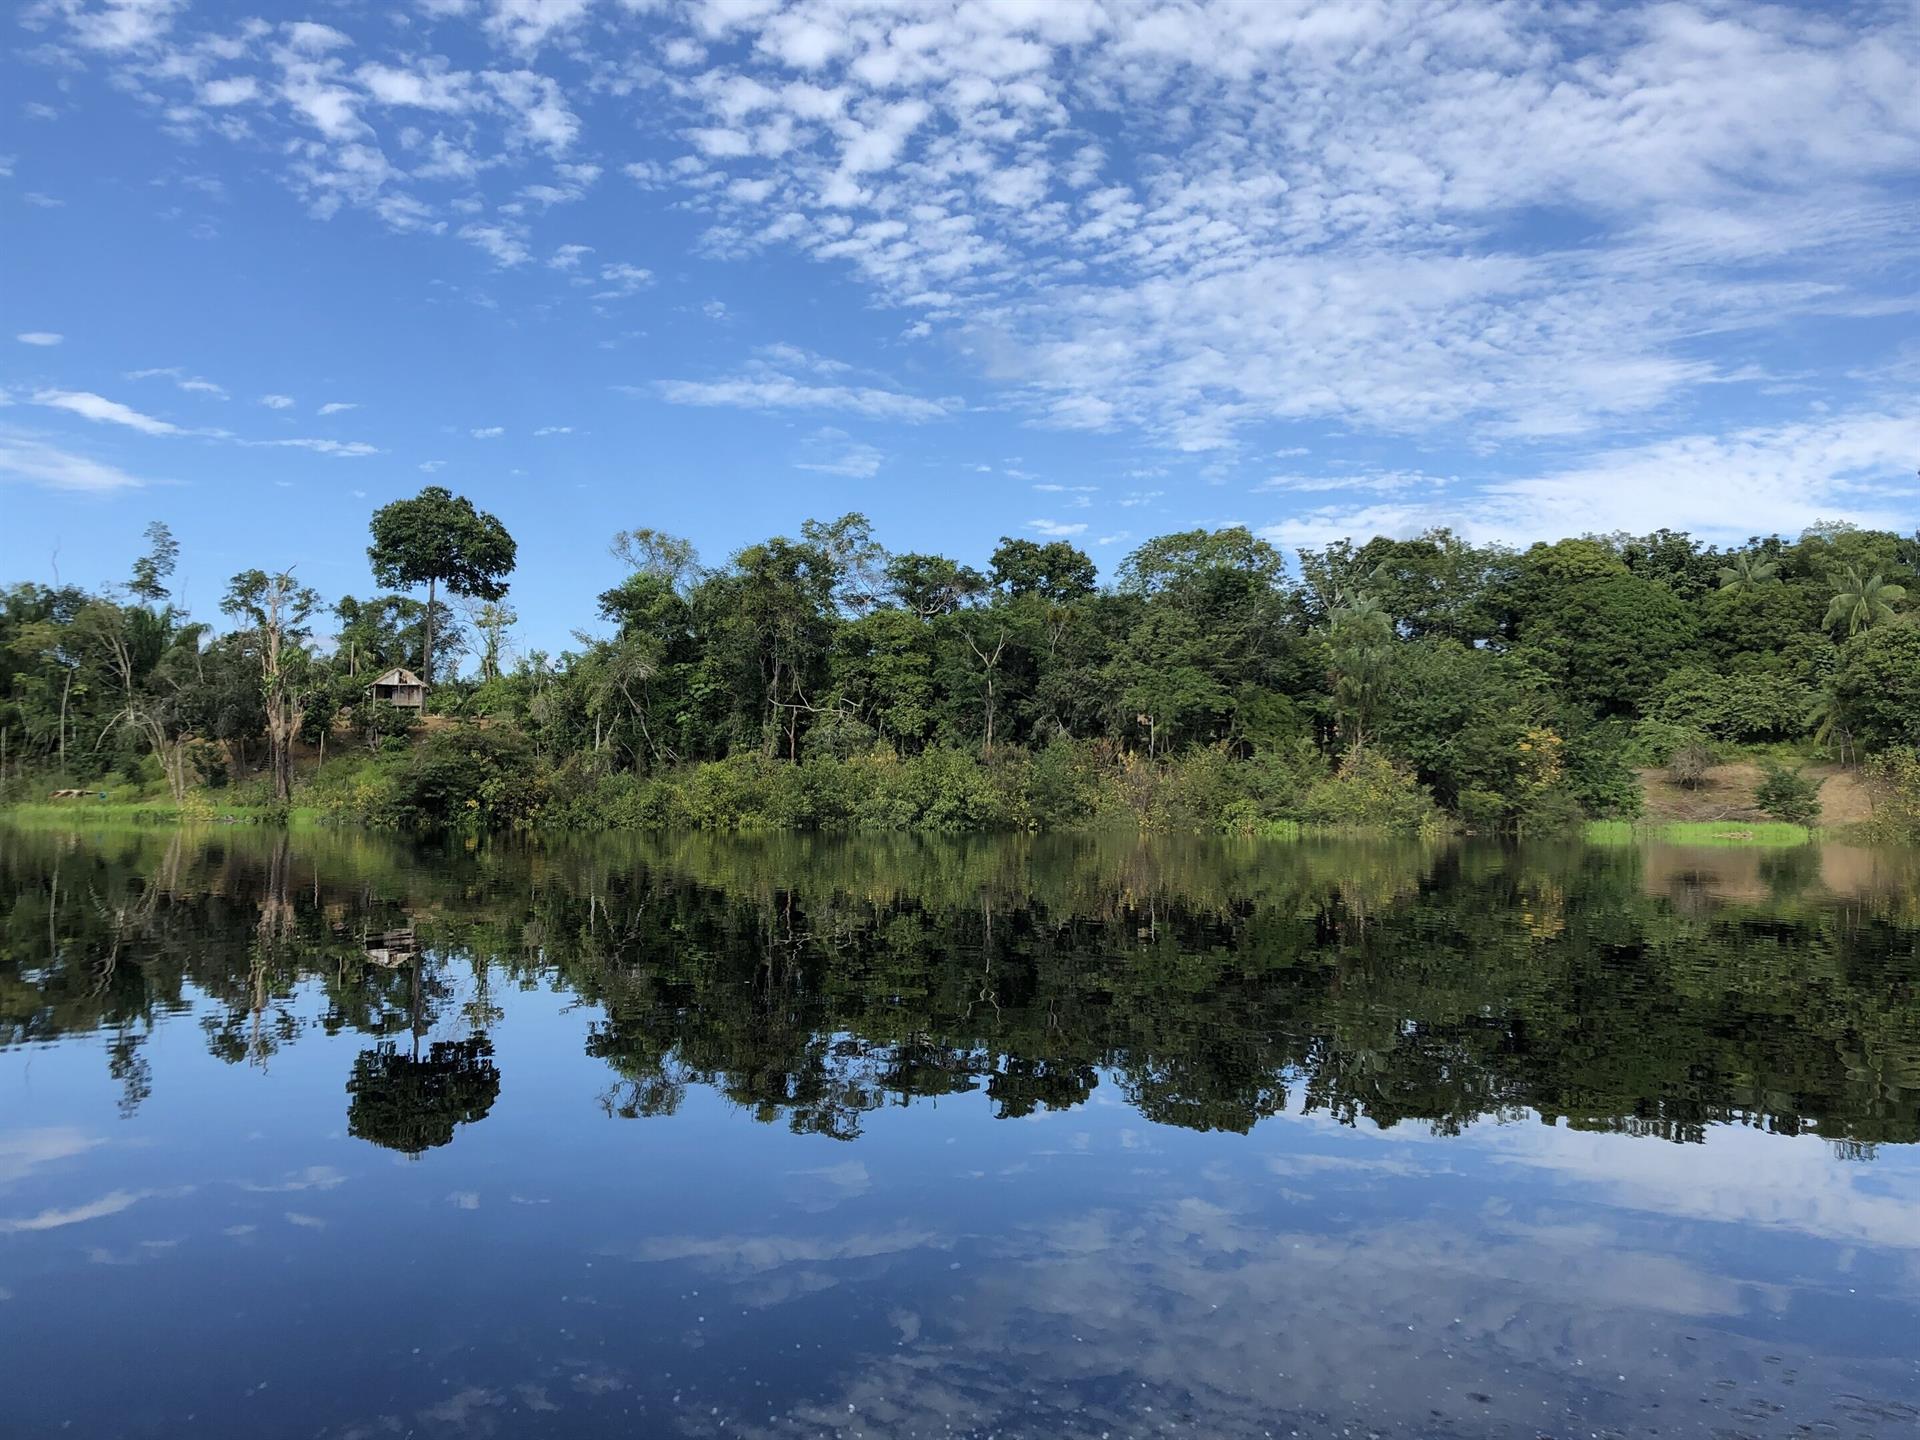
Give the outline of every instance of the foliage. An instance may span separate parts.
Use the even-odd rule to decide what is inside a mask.
[[[1873,815],[1868,827],[1870,833],[1878,839],[1909,845],[1920,845],[1920,749],[1899,746],[1868,759],[1865,769],[1874,802]]]
[[[1891,582],[1880,573],[1865,574],[1853,565],[1841,567],[1836,589],[1823,622],[1828,629],[1843,629],[1848,637],[1853,637],[1868,629],[1889,623],[1896,618],[1898,604],[1905,598],[1905,587]]]
[[[1818,783],[1806,776],[1800,767],[1790,767],[1775,761],[1763,762],[1763,779],[1756,789],[1756,802],[1762,811],[1779,822],[1810,827],[1817,823],[1822,811]]]
[[[1658,682],[1645,707],[1649,718],[1679,729],[1730,742],[1757,743],[1789,737],[1800,733],[1816,696],[1812,689],[1780,675],[1757,671],[1722,674],[1694,664],[1678,669]]]
[[[427,486],[413,499],[392,502],[375,513],[371,523],[372,542],[367,553],[378,583],[395,588],[430,587],[420,675],[432,684],[433,642],[432,610],[435,588],[442,585],[452,594],[493,602],[502,601],[508,589],[504,578],[514,568],[517,546],[500,521],[440,486]]]
[[[1301,804],[1301,817],[1312,823],[1348,828],[1371,828],[1410,833],[1439,830],[1444,824],[1429,792],[1417,782],[1410,770],[1375,750],[1357,750],[1350,752],[1335,773],[1311,786]]]
[[[1920,744],[1920,628],[1909,626],[1883,626],[1870,629],[1848,640],[1840,649],[1826,689],[1831,699],[1826,718],[1847,743],[1871,750]]]
[[[0,594],[0,784],[26,794],[116,778],[181,806],[198,787],[234,792],[260,781],[265,800],[389,826],[1041,829],[1133,824],[1150,829],[1252,831],[1303,824],[1415,823],[1413,793],[1478,831],[1537,831],[1639,811],[1636,767],[1663,765],[1692,747],[1773,746],[1786,755],[1823,746],[1846,762],[1920,740],[1920,634],[1901,609],[1920,544],[1882,532],[1819,525],[1794,541],[1762,536],[1725,553],[1674,531],[1574,537],[1517,551],[1440,531],[1300,551],[1296,574],[1274,546],[1240,526],[1156,536],[1124,557],[1103,589],[1090,556],[1065,540],[1003,539],[983,569],[931,552],[886,553],[860,513],[804,524],[705,565],[690,542],[642,525],[613,537],[625,574],[597,596],[594,625],[561,651],[520,650],[504,595],[515,547],[501,522],[437,486],[376,513],[370,555],[380,583],[427,590],[340,597],[329,612],[287,569],[246,569],[233,579],[223,634],[177,610],[167,590],[179,549],[157,524],[125,585],[97,591],[22,583]],[[430,708],[463,739],[414,734],[415,716],[370,700],[369,679],[393,665],[435,675]],[[457,616],[441,593],[477,602]]]

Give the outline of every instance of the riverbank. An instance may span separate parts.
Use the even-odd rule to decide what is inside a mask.
[[[1407,768],[1370,749],[1331,765],[1310,746],[1241,758],[1216,748],[1151,759],[1089,742],[1059,742],[1038,751],[977,752],[936,746],[907,757],[882,748],[790,763],[755,754],[641,774],[595,766],[581,756],[550,764],[509,729],[478,726],[437,727],[380,755],[352,749],[296,758],[293,805],[275,804],[262,780],[195,790],[176,803],[161,780],[127,781],[56,798],[57,782],[14,781],[5,814],[16,823],[291,825],[406,831],[593,833],[636,831],[899,833],[1071,832],[1105,830],[1286,839],[1317,834],[1581,834],[1599,844],[1784,845],[1899,837],[1908,826],[1878,824],[1863,772],[1815,762],[1804,766],[1818,787],[1823,812],[1814,828],[1770,820],[1756,796],[1768,756],[1746,755],[1710,767],[1702,781],[1682,787],[1664,770],[1619,770],[1619,783],[1587,794],[1566,782],[1514,797],[1473,791],[1444,808]]]

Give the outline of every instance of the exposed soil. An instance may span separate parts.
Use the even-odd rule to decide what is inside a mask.
[[[1757,763],[1742,760],[1710,767],[1703,785],[1690,790],[1672,783],[1664,769],[1647,769],[1639,772],[1645,798],[1645,819],[1657,822],[1730,821],[1758,822],[1769,818],[1755,804],[1755,790],[1765,775]],[[1870,819],[1870,799],[1856,772],[1828,763],[1813,763],[1806,766],[1806,773],[1820,782],[1821,825],[1840,826]]]

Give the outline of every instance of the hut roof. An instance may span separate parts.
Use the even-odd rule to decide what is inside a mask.
[[[374,685],[398,685],[417,686],[422,683],[416,674],[402,667],[395,667],[386,671],[370,683]]]

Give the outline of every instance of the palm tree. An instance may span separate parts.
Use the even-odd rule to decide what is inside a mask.
[[[1827,628],[1836,628],[1844,621],[1848,637],[1895,618],[1895,605],[1905,597],[1905,587],[1888,582],[1879,572],[1865,578],[1854,566],[1847,566],[1823,622]]]
[[[1763,554],[1749,551],[1730,556],[1729,564],[1717,570],[1720,589],[1750,591],[1771,584],[1779,584],[1778,561]]]

